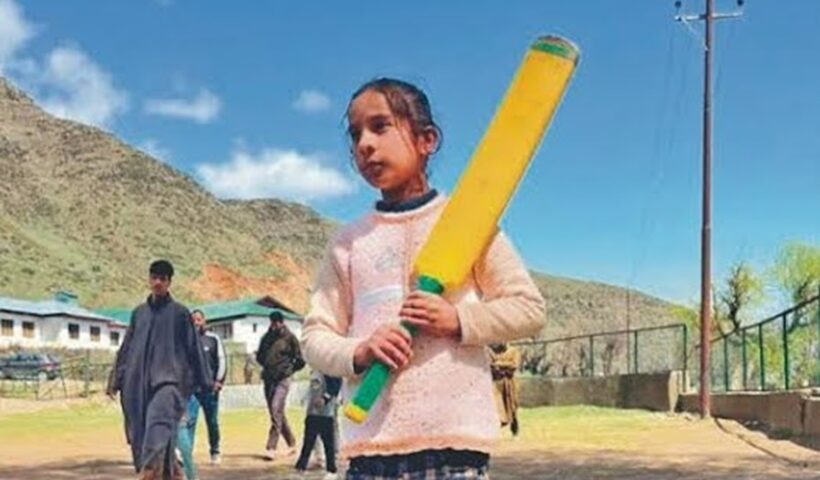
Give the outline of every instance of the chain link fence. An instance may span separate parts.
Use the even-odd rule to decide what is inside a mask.
[[[711,379],[714,391],[735,391],[750,390],[767,391],[820,386],[820,294],[810,299],[760,322],[746,326],[712,341]],[[605,332],[537,341],[514,342],[521,352],[520,374],[555,378],[602,376],[692,370],[699,373],[699,364],[692,365],[691,359],[699,359],[699,346],[692,342],[687,324],[679,323],[654,327]],[[45,399],[87,397],[104,392],[115,358],[113,352],[95,351],[37,350],[61,359],[60,367],[53,379],[40,374],[29,378],[0,379],[0,397]],[[225,385],[261,384],[261,368],[243,344],[226,342],[227,361]],[[296,381],[308,379],[309,370],[304,368],[293,377]],[[684,375],[695,382],[699,375]]]
[[[26,349],[30,353],[44,353],[59,360],[59,366],[52,378],[45,375],[32,374],[15,378],[3,378],[0,374],[0,397],[11,398],[22,398],[42,400],[61,398],[81,398],[104,394],[114,365],[115,352],[106,352],[95,350],[70,351],[53,349]],[[245,344],[226,342],[226,368],[225,385],[261,384],[261,367],[257,364],[253,354],[245,354]],[[305,380],[310,376],[307,368],[294,374],[294,381]]]
[[[742,327],[735,331],[712,340],[710,377],[714,391],[772,391],[814,387],[820,386],[820,294],[777,314],[754,324]],[[699,355],[699,346],[695,346],[695,355]]]
[[[520,369],[521,374],[556,378],[567,377],[586,377],[676,371],[687,371],[690,355],[688,327],[683,323],[653,327],[605,332],[536,341],[516,342],[512,344],[520,349],[522,357]]]

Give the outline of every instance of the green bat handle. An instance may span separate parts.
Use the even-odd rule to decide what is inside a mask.
[[[367,418],[370,410],[377,400],[390,378],[391,372],[389,367],[380,361],[376,361],[371,365],[353,399],[347,405],[344,411],[346,416],[355,423],[363,423]],[[417,286],[418,290],[439,295],[444,291],[443,285],[434,278],[422,275],[418,278]],[[402,323],[403,327],[414,337],[417,333],[417,328],[413,325]]]

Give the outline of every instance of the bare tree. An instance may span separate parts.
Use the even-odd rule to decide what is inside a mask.
[[[722,336],[730,335],[738,331],[741,327],[746,313],[763,300],[763,283],[761,279],[747,263],[740,261],[731,267],[725,286],[715,293],[717,297],[714,303],[716,311],[716,326]]]

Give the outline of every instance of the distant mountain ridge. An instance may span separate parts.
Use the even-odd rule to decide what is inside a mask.
[[[303,312],[307,307],[307,298],[317,262],[337,225],[305,205],[278,200],[219,200],[189,176],[137,150],[102,130],[51,116],[5,79],[0,80],[0,295],[28,298],[45,298],[58,289],[70,289],[79,295],[81,304],[91,307],[127,306],[140,301],[146,293],[146,267],[153,258],[166,257],[178,267],[173,289],[179,297],[194,303],[270,295]],[[549,326],[544,335],[621,328],[626,310],[626,290],[617,287],[536,274],[537,283],[548,300]],[[629,310],[634,325],[653,325],[667,321],[670,304],[632,290]]]

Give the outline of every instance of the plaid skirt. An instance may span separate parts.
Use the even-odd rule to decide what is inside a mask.
[[[358,457],[351,459],[346,475],[346,480],[489,480],[489,455],[478,452],[448,449],[446,450],[427,450],[406,455],[378,456]]]

